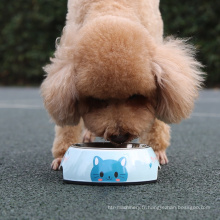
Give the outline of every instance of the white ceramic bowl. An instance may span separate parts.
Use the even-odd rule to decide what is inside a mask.
[[[64,156],[60,166],[63,170],[63,178],[64,182],[70,183],[93,184],[105,184],[109,185],[124,184],[136,184],[154,182],[157,180],[159,163],[155,154],[152,148],[146,145],[142,144],[136,144],[132,143],[128,144],[123,144],[118,147],[116,147],[110,143],[106,142],[105,143],[99,142],[92,142],[94,143],[75,144],[69,147],[67,151]]]

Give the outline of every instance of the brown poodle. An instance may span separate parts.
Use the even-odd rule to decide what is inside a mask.
[[[42,94],[46,108],[56,124],[55,130],[56,134],[52,150],[53,155],[55,159],[51,165],[54,170],[58,169],[61,160],[68,147],[73,143],[93,140],[95,136],[103,137],[115,144],[119,144],[128,142],[135,138],[139,137],[141,142],[150,145],[156,153],[161,164],[166,164],[168,161],[165,150],[170,145],[170,128],[166,123],[177,123],[190,115],[202,81],[201,64],[194,59],[194,49],[183,40],[170,38],[163,39],[163,24],[159,10],[159,0],[69,0],[66,25],[59,43],[56,48],[55,57],[51,59],[51,64],[44,68],[48,74],[41,87]]]

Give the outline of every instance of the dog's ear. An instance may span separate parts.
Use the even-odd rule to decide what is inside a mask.
[[[78,110],[77,93],[75,86],[75,79],[73,51],[74,51],[72,39],[68,39],[70,32],[68,36],[68,27],[64,32],[64,33],[61,39],[60,45],[57,46],[57,49],[55,54],[55,58],[51,59],[51,64],[47,65],[44,69],[47,74],[47,78],[43,82],[41,86],[41,93],[44,100],[44,104],[51,117],[57,125],[61,126],[68,125],[74,125],[78,124],[80,119],[80,115]]]
[[[156,47],[154,56],[153,57],[152,65],[153,71],[155,75],[158,87],[158,96],[156,113],[156,117],[161,120],[167,123],[178,123],[183,119],[189,117],[194,105],[194,100],[198,95],[198,91],[201,87],[203,79],[202,75],[203,73],[199,70],[202,66],[199,62],[195,60],[195,52],[194,48],[183,40],[168,38],[160,45]]]

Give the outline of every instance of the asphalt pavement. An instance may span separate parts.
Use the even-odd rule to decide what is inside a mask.
[[[52,160],[51,149],[54,136],[54,126],[43,107],[38,88],[6,88],[0,87],[0,216],[0,220],[15,219],[71,219],[112,219],[117,220],[130,219],[135,220],[146,219],[150,220],[195,219],[220,219],[220,165],[219,161],[220,155],[220,90],[202,90],[196,104],[195,109],[190,119],[185,120],[180,124],[172,125],[172,138],[171,145],[167,151],[168,157],[170,162],[159,171],[159,177],[157,183],[125,186],[95,186],[64,184],[62,178],[62,171],[52,171],[49,166]]]

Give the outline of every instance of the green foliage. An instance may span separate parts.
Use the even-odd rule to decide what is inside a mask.
[[[54,51],[56,38],[60,36],[63,27],[65,23],[66,9],[67,2],[63,0],[53,1],[55,0],[1,0],[0,5],[0,22],[1,26],[0,45],[0,85],[37,85],[42,81],[44,73],[42,67],[48,62]],[[219,18],[220,10],[220,1],[216,0],[209,1],[205,0],[182,1],[168,0],[161,0],[161,10],[165,25],[165,35],[173,35],[177,37],[191,37],[191,42],[196,45],[199,52],[197,57],[205,66],[205,70],[208,74],[207,81],[207,86],[220,85],[220,79],[220,26]]]
[[[66,7],[66,1],[42,0],[10,0],[12,1],[1,0],[0,5],[0,20],[1,26],[0,49],[0,84],[7,85],[16,85],[39,84],[42,80],[44,73],[41,67],[47,63],[55,48],[55,40],[57,36],[60,36],[65,21]]]
[[[207,86],[215,86],[220,85],[220,16],[219,18],[220,10],[220,1],[216,0],[209,1],[205,0],[187,0],[183,1],[169,0],[162,0],[160,6],[165,26],[165,35],[173,35],[179,37],[190,38],[191,43],[195,45],[198,51],[198,58],[204,66],[204,70],[207,74],[207,78],[206,83]]]

